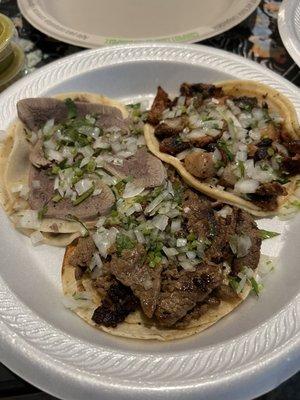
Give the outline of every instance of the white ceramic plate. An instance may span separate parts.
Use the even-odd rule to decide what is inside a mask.
[[[300,68],[300,0],[284,0],[280,8],[278,19],[278,25],[280,34],[285,47],[291,56]]]
[[[251,296],[238,309],[206,331],[188,339],[167,343],[126,340],[110,336],[87,325],[62,305],[60,274],[63,250],[46,246],[32,247],[28,239],[14,231],[4,212],[0,210],[0,233],[1,237],[0,258],[1,271],[0,282],[0,358],[8,367],[33,384],[58,397],[73,400],[98,400],[156,398],[154,399],[241,400],[253,398],[274,387],[297,371],[299,367],[300,343],[300,249],[299,245],[300,217],[288,222],[282,222],[275,218],[258,221],[260,227],[284,233],[280,237],[263,242],[263,253],[279,257],[278,268],[266,278],[265,289],[260,297]],[[126,102],[153,98],[157,85],[161,84],[168,91],[174,95],[182,81],[212,82],[231,78],[252,79],[269,84],[289,97],[300,115],[300,98],[298,89],[274,73],[252,62],[219,50],[193,45],[149,44],[116,46],[83,52],[50,64],[19,81],[0,96],[0,129],[5,129],[16,116],[16,102],[22,98],[71,91],[96,91]]]
[[[193,43],[214,36],[231,28],[247,17],[259,4],[259,0],[171,0],[59,0],[18,0],[18,4],[22,13],[29,22],[38,29],[48,35],[65,42],[89,48],[98,47],[104,44],[112,44],[125,42],[146,41],[157,41]]]

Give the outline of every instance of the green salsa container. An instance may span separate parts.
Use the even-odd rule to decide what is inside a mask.
[[[0,14],[0,92],[4,89],[19,77],[24,64],[24,53],[22,49],[17,44],[13,43],[13,39],[15,30],[13,22],[9,18],[2,14]]]

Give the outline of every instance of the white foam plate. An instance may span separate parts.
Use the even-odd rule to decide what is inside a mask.
[[[250,296],[239,308],[204,332],[188,339],[165,343],[126,340],[110,336],[87,325],[63,306],[60,274],[63,250],[48,246],[32,247],[29,239],[14,231],[4,212],[0,209],[0,358],[8,367],[31,383],[60,398],[71,400],[149,399],[240,400],[251,399],[273,388],[298,370],[300,351],[300,249],[299,245],[300,217],[286,223],[275,218],[259,220],[259,227],[283,233],[279,237],[263,242],[263,253],[279,257],[278,265],[274,272],[267,276],[264,290],[260,297]],[[152,99],[159,84],[174,95],[183,81],[198,82],[213,82],[226,79],[255,79],[278,89],[291,100],[300,116],[300,96],[297,88],[276,74],[259,65],[228,53],[203,46],[163,44],[142,44],[109,47],[82,52],[53,63],[27,76],[0,95],[0,129],[5,129],[16,116],[16,102],[22,98],[72,91],[89,91],[98,92],[125,102],[148,99]]]
[[[300,67],[300,0],[284,0],[281,5],[278,17],[278,25],[280,34],[285,47],[298,66]]]
[[[180,42],[193,43],[211,37],[227,30],[239,23],[249,15],[259,5],[259,0],[171,0],[50,0],[18,0],[18,4],[22,13],[31,24],[41,31],[59,40],[80,46],[91,48],[107,44],[141,41],[153,41]]]

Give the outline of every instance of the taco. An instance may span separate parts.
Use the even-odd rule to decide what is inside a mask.
[[[87,234],[87,230],[93,227],[100,216],[106,214],[115,202],[115,196],[111,187],[119,181],[130,178],[129,188],[133,184],[141,190],[161,184],[165,177],[161,161],[146,151],[143,134],[141,117],[142,113],[137,106],[128,107],[101,95],[89,93],[68,93],[56,95],[52,98],[32,98],[20,100],[17,104],[18,120],[10,127],[6,138],[0,146],[0,201],[17,229],[30,236],[34,244],[42,242],[50,244],[64,246],[76,237]]]
[[[145,137],[149,150],[162,160],[174,166],[184,179],[193,187],[211,197],[242,208],[257,216],[265,216],[277,214],[295,191],[300,170],[300,130],[295,110],[289,100],[273,88],[251,81],[240,81],[234,80],[211,84],[191,84],[183,83],[180,88],[180,95],[172,100],[160,86],[148,116],[148,122],[145,126]]]
[[[97,230],[88,237],[77,239],[67,247],[62,267],[62,284],[65,297],[65,305],[90,325],[116,336],[139,339],[174,340],[192,335],[207,328],[229,313],[245,299],[253,287],[256,292],[259,288],[259,284],[256,280],[256,273],[260,257],[261,240],[259,231],[251,215],[243,210],[214,201],[194,190],[189,188],[173,173],[169,171],[167,180],[160,186],[152,190],[145,190],[138,195],[124,198],[124,188],[119,186],[116,207],[106,216],[101,218],[97,224]]]

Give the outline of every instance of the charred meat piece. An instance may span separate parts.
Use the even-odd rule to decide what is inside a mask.
[[[287,149],[291,155],[295,155],[300,154],[300,140],[290,140],[288,141],[283,143],[283,144]]]
[[[187,226],[188,231],[194,232],[198,237],[200,239],[210,239],[215,235],[216,231],[216,223],[211,203],[205,196],[199,195],[189,189],[185,192],[185,199],[183,203],[183,208],[185,212],[185,215]]]
[[[174,136],[167,138],[163,139],[160,143],[160,147],[159,148],[161,152],[169,154],[174,156],[183,151],[189,148],[190,148],[191,144],[189,142],[185,142],[178,136]]]
[[[282,162],[282,167],[288,174],[292,176],[296,175],[300,173],[300,153],[292,157],[286,157]]]
[[[278,140],[280,136],[279,130],[275,127],[273,123],[269,123],[266,127],[260,130],[261,135],[262,137],[266,137],[273,141],[278,141]]]
[[[99,195],[91,196],[81,203],[76,206],[73,205],[70,199],[65,198],[57,202],[52,201],[54,194],[54,179],[47,170],[41,169],[31,166],[29,174],[29,185],[30,189],[28,202],[32,210],[40,210],[47,206],[45,216],[51,218],[60,218],[65,219],[68,214],[70,214],[82,220],[91,220],[108,212],[115,202],[115,198],[110,188],[105,184],[99,181],[99,188],[103,190]],[[32,182],[37,180],[40,184],[40,188],[34,188]]]
[[[222,274],[221,269],[218,265],[210,264],[201,264],[196,267],[196,271],[181,271],[178,279],[165,282],[159,297],[157,307],[155,311],[155,316],[159,324],[163,326],[170,327],[183,317],[199,303],[204,301],[214,289],[220,285],[222,280]]]
[[[198,319],[204,315],[210,308],[217,307],[220,305],[220,301],[217,297],[209,296],[205,301],[205,302],[197,304],[194,308],[185,315],[182,319],[178,321],[175,325],[178,328],[183,328],[189,326],[189,324],[193,321]]]
[[[251,241],[251,246],[247,254],[243,257],[237,258],[233,260],[232,267],[233,274],[237,274],[245,267],[253,269],[257,268],[260,256],[261,239],[255,222],[252,216],[243,210],[237,210],[237,216],[236,235],[246,235],[250,237]]]
[[[29,98],[18,101],[17,105],[18,117],[25,125],[29,129],[36,132],[50,119],[54,119],[55,123],[59,123],[65,121],[68,117],[68,108],[65,102],[61,100],[53,98]],[[91,102],[83,101],[79,102],[74,102],[78,117],[83,117],[88,114],[95,114],[97,117],[97,126],[104,129],[112,127],[117,127],[128,132],[129,126],[129,122],[123,118],[121,111],[118,108]]]
[[[153,316],[160,290],[160,281],[161,267],[157,266],[151,269],[146,261],[146,251],[142,245],[138,244],[133,250],[124,250],[120,257],[113,255],[110,265],[111,272],[115,277],[125,285],[130,287],[133,292],[139,299],[143,310],[146,316],[150,318]]]
[[[233,101],[237,107],[241,108],[242,110],[251,111],[253,108],[258,106],[258,102],[256,97],[241,96],[243,97],[239,97],[233,98]]]
[[[124,179],[129,177],[133,178],[133,182],[136,186],[141,187],[147,188],[159,186],[163,183],[166,178],[166,171],[164,166],[162,162],[156,157],[151,154],[145,149],[139,149],[134,155],[123,161],[123,165],[116,165],[112,163],[106,163],[104,167],[108,171],[120,179]]]
[[[221,300],[227,301],[236,300],[238,297],[237,293],[232,289],[232,287],[227,285],[221,284],[220,286],[216,288],[213,292],[213,295],[217,298]]]
[[[225,187],[232,188],[233,188],[238,179],[236,175],[234,174],[232,169],[232,165],[227,165],[224,169],[219,181],[219,184]]]
[[[275,211],[278,206],[278,196],[284,195],[288,194],[287,193],[286,189],[277,182],[267,183],[261,184],[254,194],[248,194],[249,199],[256,205],[262,209],[268,211]]]
[[[128,315],[137,309],[139,302],[137,298],[134,295],[129,287],[125,286],[122,283],[118,282],[115,284],[111,285],[108,290],[106,295],[102,301],[101,305],[95,310],[93,314],[92,319],[95,323],[99,325],[103,325],[107,327],[116,327],[119,323],[123,322]]]
[[[93,240],[91,236],[87,236],[89,237],[83,237],[79,238],[74,251],[70,258],[70,263],[75,267],[80,267],[84,269],[85,270],[91,262],[92,258],[93,255],[96,250],[96,247]]]
[[[264,159],[270,158],[270,156],[268,152],[268,150],[272,144],[273,140],[270,138],[264,138],[256,145],[257,147],[257,149],[253,157],[255,162],[257,162]]]
[[[220,97],[223,95],[222,90],[222,88],[219,88],[211,84],[198,83],[194,84],[183,83],[180,88],[180,94],[183,96],[190,97],[199,96],[199,95],[204,99],[212,97]]]
[[[185,117],[178,117],[174,118],[166,119],[158,125],[156,126],[154,134],[158,137],[161,138],[177,135],[183,131],[187,124],[187,121]]]
[[[184,164],[188,172],[190,172],[192,175],[201,179],[206,179],[211,178],[215,175],[216,171],[213,159],[212,153],[193,152],[187,155],[184,160]]]
[[[209,145],[210,144],[216,143],[219,138],[221,137],[221,132],[220,135],[213,137],[209,135],[207,135],[200,137],[196,139],[191,139],[190,141],[195,147],[199,148],[203,148]]]
[[[171,104],[171,100],[169,98],[167,93],[159,86],[157,90],[157,93],[150,110],[148,114],[148,116],[147,120],[150,124],[154,126],[158,124],[162,116],[163,111],[168,108],[169,108]]]

